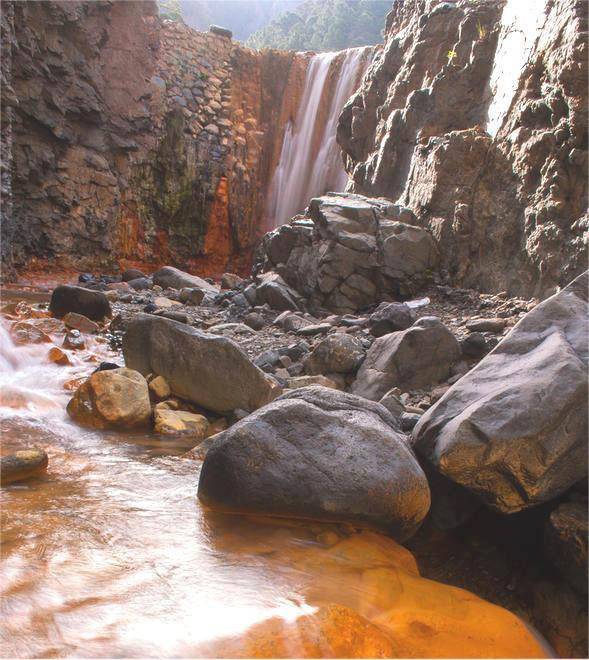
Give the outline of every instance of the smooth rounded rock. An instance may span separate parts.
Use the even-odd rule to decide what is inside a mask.
[[[45,471],[48,465],[48,456],[44,450],[36,448],[32,448],[18,451],[13,454],[0,457],[0,484],[4,486],[14,482],[23,480],[40,475]]]
[[[427,481],[404,436],[399,432],[396,420],[380,405],[336,390],[319,387],[308,387],[289,392],[218,435],[207,453],[200,477],[198,495],[205,504],[219,510],[338,521],[348,521],[380,528],[400,540],[408,539],[419,527],[429,508],[430,499]]]
[[[83,315],[93,321],[101,321],[107,317],[111,318],[112,314],[110,304],[107,297],[103,292],[70,285],[60,285],[53,290],[49,308],[51,313],[58,318],[62,318],[69,312],[74,312]]]

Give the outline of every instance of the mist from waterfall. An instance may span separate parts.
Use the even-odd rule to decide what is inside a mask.
[[[373,52],[370,46],[337,52],[322,53],[312,56],[307,69],[305,83],[295,123],[289,122],[286,128],[279,160],[269,190],[266,215],[271,226],[275,227],[285,223],[296,214],[303,211],[311,198],[329,191],[340,191],[344,189],[348,178],[344,168],[340,149],[336,141],[337,120],[347,100],[356,89],[362,73],[371,59],[368,51]],[[338,58],[343,58],[330,102],[327,117],[323,127],[318,127],[321,103],[329,83],[329,74],[332,67],[339,65]],[[314,155],[313,150],[317,130],[321,130],[319,148]]]

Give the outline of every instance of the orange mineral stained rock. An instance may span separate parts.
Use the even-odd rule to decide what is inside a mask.
[[[265,533],[258,538],[249,528],[222,535],[216,541],[223,552],[244,556],[261,555],[265,561],[280,563],[285,575],[294,576],[302,605],[293,606],[292,616],[273,617],[252,626],[242,634],[205,645],[197,650],[202,654],[215,657],[303,658],[332,657],[452,658],[457,657],[486,658],[506,657],[513,658],[546,657],[546,652],[529,628],[515,615],[464,590],[421,578],[412,554],[391,539],[372,532],[351,532],[334,525],[328,533],[327,527],[294,522],[292,526],[302,538],[293,544],[293,534],[284,528],[290,522],[275,520],[273,530],[266,520]]]

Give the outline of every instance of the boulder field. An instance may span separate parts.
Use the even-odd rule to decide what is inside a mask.
[[[372,528],[418,548],[436,530],[464,530],[484,519],[485,511],[506,519],[521,515],[521,527],[542,540],[527,558],[546,579],[517,593],[518,604],[563,655],[578,655],[587,643],[582,628],[586,576],[587,378],[587,273],[543,302],[475,292],[432,283],[419,290],[420,298],[374,302],[358,312],[337,312],[321,307],[315,289],[293,288],[285,272],[269,281],[285,290],[277,297],[258,299],[259,273],[246,280],[226,274],[222,289],[208,282],[206,288],[180,271],[163,268],[177,286],[164,288],[147,275],[147,289],[131,290],[92,280],[84,284],[104,290],[114,315],[109,327],[110,341],[122,348],[126,368],[105,364],[75,391],[67,410],[75,421],[87,426],[123,430],[152,428],[161,438],[183,437],[192,449],[186,456],[202,462],[197,495],[206,508],[227,513],[310,520]],[[509,533],[504,541],[508,554],[520,552],[516,535],[510,546]],[[79,321],[77,333],[82,342],[92,326]],[[48,319],[28,319],[34,329]],[[295,302],[294,309],[283,309],[286,298]],[[341,208],[328,217],[340,223]],[[187,289],[203,293],[195,297],[186,296]]]

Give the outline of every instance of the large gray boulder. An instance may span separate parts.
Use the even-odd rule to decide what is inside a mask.
[[[426,478],[396,421],[383,406],[331,389],[316,386],[296,390],[284,395],[218,435],[208,451],[201,471],[198,492],[200,500],[215,509],[292,517],[361,523],[382,529],[401,541],[415,533],[429,509],[430,495]]]
[[[205,280],[195,275],[190,274],[173,267],[166,266],[161,268],[152,275],[153,283],[164,288],[173,288],[177,289],[190,288],[195,288],[214,295],[219,292],[219,288],[211,284]]]
[[[371,400],[378,401],[393,387],[397,387],[403,391],[408,391],[428,386],[444,380],[449,376],[452,365],[461,358],[459,342],[437,317],[423,317],[407,330],[392,333],[376,339],[369,350],[352,387],[352,392]]]
[[[445,476],[478,494],[488,506],[505,513],[516,512],[555,498],[587,475],[587,295],[588,277],[586,272],[560,292],[543,302],[525,316],[492,352],[458,382],[431,408],[424,414],[414,430],[414,444],[417,451]]]
[[[230,339],[205,333],[184,324],[151,315],[138,315],[129,325],[123,340],[123,349],[126,365],[145,375],[153,373],[163,376],[169,384],[174,394],[215,412],[224,413],[236,409],[252,411],[272,400],[272,385],[261,370],[256,367],[242,350]]]

